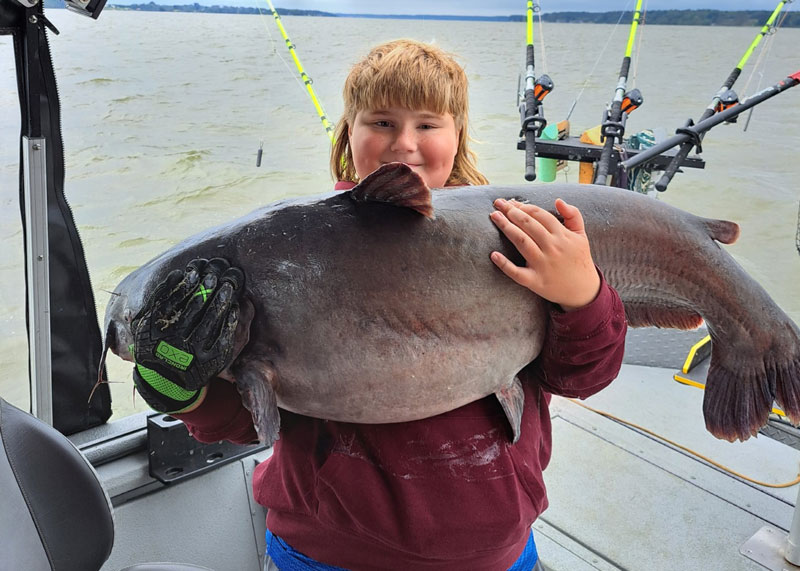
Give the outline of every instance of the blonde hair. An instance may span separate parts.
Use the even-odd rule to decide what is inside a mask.
[[[453,166],[446,185],[488,184],[488,180],[476,167],[476,155],[468,146],[468,82],[465,72],[452,56],[435,46],[411,40],[400,39],[375,46],[364,59],[354,65],[347,77],[343,88],[344,110],[342,119],[337,123],[331,154],[331,170],[334,180],[358,181],[349,140],[349,131],[359,111],[382,109],[394,106],[412,110],[426,110],[440,114],[451,113],[460,138]]]

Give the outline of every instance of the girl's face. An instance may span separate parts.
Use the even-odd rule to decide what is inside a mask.
[[[451,173],[459,142],[459,137],[453,116],[448,113],[442,115],[423,110],[413,110],[398,107],[358,112],[349,130],[349,139],[356,172],[361,180],[385,163],[404,162],[420,175],[430,188],[444,187]]]

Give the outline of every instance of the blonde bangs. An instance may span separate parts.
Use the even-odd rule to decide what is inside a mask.
[[[414,110],[427,110],[440,114],[451,113],[459,126],[467,107],[467,78],[460,66],[447,54],[438,48],[405,40],[399,40],[377,47],[361,62],[353,68],[345,84],[344,90],[345,106],[351,119],[360,111],[396,107]]]

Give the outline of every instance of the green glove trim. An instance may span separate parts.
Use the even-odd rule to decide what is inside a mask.
[[[179,386],[152,369],[147,368],[138,364],[136,366],[139,373],[143,380],[153,389],[159,393],[175,401],[181,402],[185,402],[194,398],[198,392],[197,390],[193,391],[187,390]]]

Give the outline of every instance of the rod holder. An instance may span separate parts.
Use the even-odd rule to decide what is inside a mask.
[[[785,559],[794,565],[800,565],[800,511],[797,506],[800,506],[800,489],[799,489],[794,511],[792,522],[786,541],[784,555]]]

